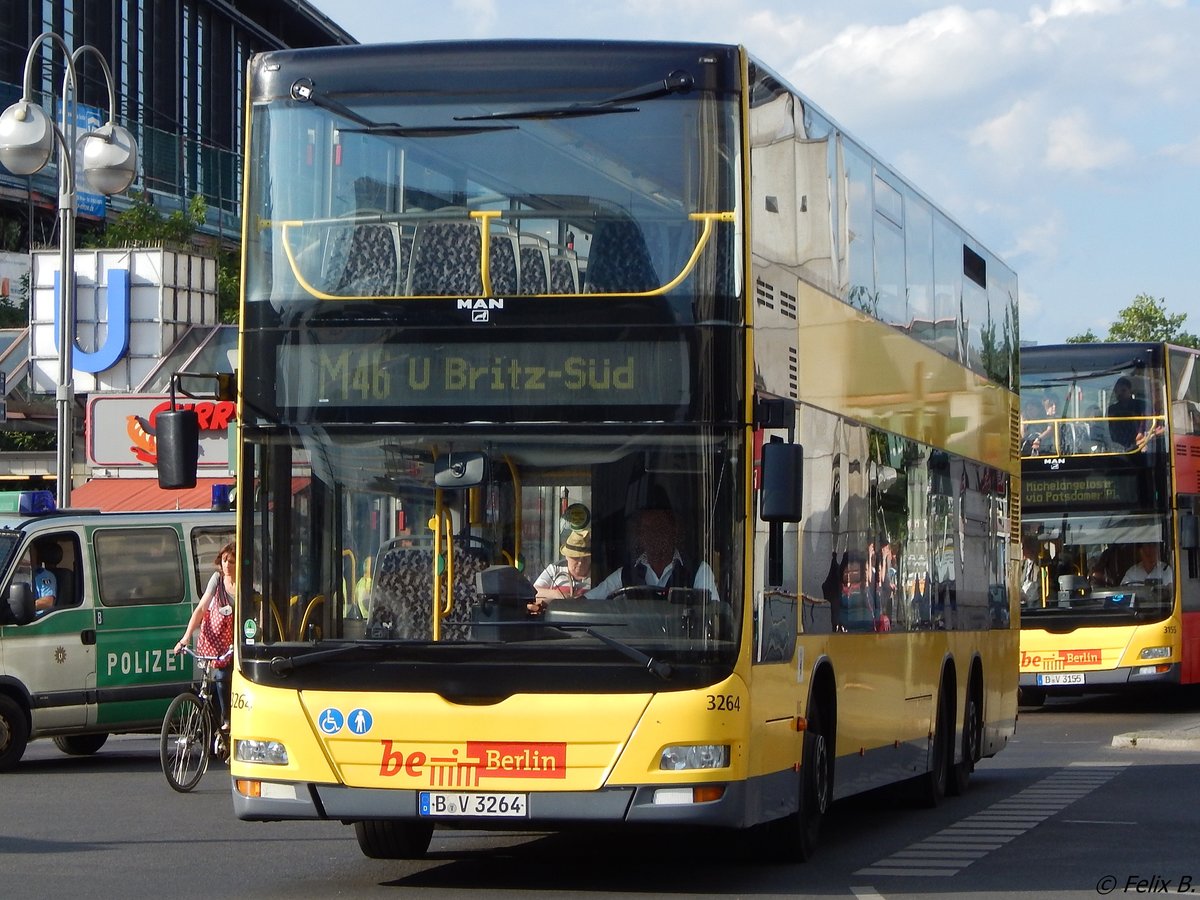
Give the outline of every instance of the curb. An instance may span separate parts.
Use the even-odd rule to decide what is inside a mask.
[[[1152,731],[1150,732],[1133,732],[1116,735],[1112,738],[1111,746],[1115,748],[1125,748],[1182,751],[1200,751],[1200,733],[1189,731]]]

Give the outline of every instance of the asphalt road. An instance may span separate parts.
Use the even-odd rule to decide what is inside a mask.
[[[180,796],[169,789],[158,768],[156,740],[139,737],[114,738],[93,758],[64,757],[50,741],[35,742],[16,771],[0,776],[0,897],[315,897],[377,895],[492,896],[851,897],[1090,897],[1146,893],[1167,883],[1167,894],[1200,884],[1200,856],[1194,846],[1200,823],[1200,743],[1122,742],[1130,734],[1194,735],[1200,731],[1200,694],[1182,694],[1170,700],[1091,698],[1049,701],[1042,709],[1022,711],[1015,742],[976,771],[969,793],[931,810],[915,807],[901,791],[879,792],[836,805],[816,860],[804,865],[747,864],[725,842],[686,835],[571,834],[436,832],[428,860],[388,863],[363,858],[349,828],[337,823],[244,823],[232,818],[227,771],[210,771],[194,794]]]

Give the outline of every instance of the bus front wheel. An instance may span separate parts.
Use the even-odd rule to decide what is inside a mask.
[[[810,715],[804,737],[804,756],[801,777],[801,792],[798,820],[796,853],[800,860],[807,861],[814,855],[818,842],[821,825],[832,801],[833,760],[830,744],[823,727],[820,707],[816,705]]]
[[[362,852],[365,856],[375,859],[416,859],[423,858],[431,842],[433,823],[390,820],[365,820],[354,823],[355,834]]]

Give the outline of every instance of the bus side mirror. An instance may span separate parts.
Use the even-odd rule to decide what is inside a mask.
[[[160,487],[166,489],[180,489],[196,487],[199,450],[199,427],[198,414],[193,410],[173,409],[158,413],[156,420],[158,482]]]
[[[773,440],[762,445],[760,516],[766,522],[798,522],[802,520],[803,447],[798,444],[786,443],[780,440]]]
[[[1197,516],[1192,513],[1182,513],[1179,518],[1179,538],[1181,549],[1192,550],[1200,548],[1200,529]]]

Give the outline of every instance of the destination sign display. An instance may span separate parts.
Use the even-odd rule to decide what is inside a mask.
[[[1128,471],[1091,472],[1059,472],[1051,474],[1031,476],[1027,474],[1023,479],[1022,492],[1023,504],[1026,509],[1034,507],[1126,507],[1138,501],[1138,478],[1136,473]]]
[[[355,407],[514,406],[684,406],[690,397],[686,343],[660,341],[547,343],[524,341],[499,343],[347,344],[315,344],[280,347],[277,352],[277,403],[284,408]]]

